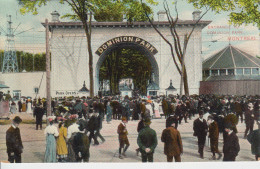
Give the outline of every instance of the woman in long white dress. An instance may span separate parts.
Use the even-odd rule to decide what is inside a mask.
[[[27,108],[26,112],[28,113],[32,113],[30,114],[34,113],[32,111],[32,104],[30,99],[29,99],[27,104]]]

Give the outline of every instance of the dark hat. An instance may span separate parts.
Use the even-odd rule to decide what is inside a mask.
[[[228,123],[225,124],[225,128],[230,129],[234,128],[233,127],[233,125],[232,124],[228,122]]]
[[[13,122],[18,124],[22,122],[22,120],[19,116],[15,116],[15,119],[14,117]]]
[[[151,122],[150,118],[146,118],[143,120],[145,125],[150,125],[151,123]]]
[[[79,127],[77,128],[81,131],[84,131],[85,128],[83,123],[79,123]]]
[[[200,110],[199,113],[199,115],[204,115],[204,111]]]
[[[178,121],[176,117],[172,116],[170,116],[170,117],[166,119],[166,127],[170,127],[173,123],[178,123]]]

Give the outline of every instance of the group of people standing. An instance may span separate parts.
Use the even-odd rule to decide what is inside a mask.
[[[149,104],[151,108],[149,111],[147,102],[140,99],[141,98],[132,99],[127,98],[122,101],[111,98],[105,99],[91,99],[82,101],[78,100],[74,103],[64,102],[61,106],[54,108],[58,113],[52,117],[48,117],[49,123],[45,130],[46,138],[46,145],[45,162],[57,162],[55,161],[78,162],[82,161],[88,162],[90,157],[89,150],[91,140],[94,139],[94,145],[99,145],[98,138],[103,142],[106,142],[101,133],[103,119],[109,123],[113,118],[113,112],[117,112],[114,118],[122,121],[117,128],[117,132],[119,136],[119,158],[123,160],[130,145],[128,138],[127,121],[132,120],[140,120],[137,129],[138,133],[137,142],[139,147],[136,152],[141,154],[143,162],[152,162],[154,151],[158,143],[156,132],[150,126],[152,117],[151,114],[154,115],[154,104]],[[212,155],[213,160],[223,157],[218,148],[219,133],[223,133],[223,138],[224,142],[223,151],[224,156],[223,161],[234,161],[240,150],[236,126],[240,117],[242,122],[244,115],[246,126],[245,137],[252,144],[253,152],[258,160],[260,154],[259,135],[259,129],[254,131],[251,124],[256,121],[259,126],[259,97],[241,97],[233,98],[229,96],[218,97],[205,95],[205,96],[180,97],[166,98],[156,98],[155,102],[162,104],[163,114],[166,119],[166,128],[162,131],[161,140],[164,144],[164,152],[167,157],[168,162],[173,161],[173,157],[176,162],[180,162],[183,149],[181,134],[178,130],[178,126],[184,118],[185,123],[198,113],[200,117],[194,120],[193,127],[194,134],[198,139],[198,151],[200,158],[204,158],[204,147],[207,135],[209,136]],[[43,105],[39,104],[35,108],[36,121],[38,112],[42,112],[40,116],[42,119],[43,109]],[[37,123],[36,128],[37,130],[39,125],[42,130],[42,125]],[[54,126],[54,122],[58,122],[58,128]],[[241,106],[242,114],[239,108]],[[114,104],[116,100],[118,104]],[[218,158],[215,157],[218,153]]]

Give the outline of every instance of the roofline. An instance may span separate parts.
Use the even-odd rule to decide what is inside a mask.
[[[206,68],[202,69],[205,70],[216,70],[229,69],[237,69],[250,68],[248,69],[255,68],[260,68],[260,67],[239,67],[233,68],[235,67],[231,67],[229,68],[212,68],[214,69]]]
[[[152,27],[151,23],[149,22],[134,22],[130,24],[131,23],[125,22],[92,22],[92,27],[130,27],[128,28],[135,27]],[[50,22],[48,23],[50,28],[57,28],[61,27],[65,28],[65,26],[69,26],[69,28],[73,28],[71,27],[78,28],[83,28],[83,26],[82,22]],[[178,20],[177,25],[178,26],[190,26],[194,25],[197,21],[195,20]],[[162,26],[160,27],[170,26],[170,23],[167,21],[155,21],[152,23],[158,27]],[[203,27],[202,29],[206,26],[212,22],[213,21],[207,20],[203,20],[198,22],[198,25]],[[46,26],[45,22],[40,23],[45,27]]]

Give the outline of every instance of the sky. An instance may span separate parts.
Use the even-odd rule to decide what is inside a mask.
[[[5,40],[6,38],[5,33],[2,29],[6,31],[7,21],[7,15],[11,15],[13,23],[13,28],[17,28],[16,31],[15,42],[15,46],[16,50],[21,50],[34,53],[43,52],[45,51],[45,30],[41,23],[45,21],[45,18],[51,20],[51,12],[56,10],[62,15],[70,12],[70,8],[68,6],[60,5],[57,0],[50,0],[47,6],[39,8],[39,15],[33,15],[29,13],[22,16],[19,11],[20,7],[18,4],[17,0],[0,0],[0,49],[4,50],[5,44]],[[219,14],[214,14],[216,13],[210,11],[206,14],[202,20],[210,20],[213,22],[202,30],[202,57],[205,59],[227,46],[229,43],[249,53],[254,56],[260,55],[259,31],[257,27],[251,25],[238,27],[230,26],[229,28],[228,21],[228,14],[223,12]],[[192,12],[196,10],[192,5],[187,3],[186,0],[178,0],[178,6],[179,18],[183,20],[192,20]],[[157,6],[153,6],[153,10],[155,15],[155,21],[157,18],[157,12],[163,9],[163,0],[157,0],[160,4]],[[18,33],[25,31],[24,33],[18,34]],[[62,21],[67,21],[63,19]],[[172,5],[172,9],[174,9]]]

